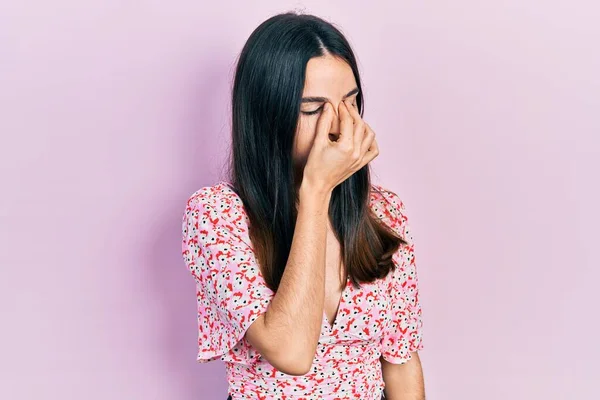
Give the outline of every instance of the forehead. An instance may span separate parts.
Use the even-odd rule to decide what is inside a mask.
[[[315,57],[309,60],[307,64],[304,90],[303,91],[303,96],[318,96],[341,97],[351,90],[356,87],[356,81],[351,67],[342,59],[330,56],[324,56],[322,57]]]

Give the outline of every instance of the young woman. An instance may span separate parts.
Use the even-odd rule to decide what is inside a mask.
[[[238,60],[232,95],[232,152],[229,179],[200,189],[189,198],[183,219],[183,257],[197,285],[199,340],[198,362],[221,359],[226,365],[230,399],[387,399],[424,400],[423,376],[417,350],[422,349],[422,323],[413,246],[403,203],[394,192],[371,182],[368,163],[380,154],[373,131],[363,119],[363,98],[357,63],[349,43],[335,26],[315,16],[284,12],[265,21],[251,34]]]

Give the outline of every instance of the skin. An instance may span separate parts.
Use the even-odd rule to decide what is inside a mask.
[[[305,99],[311,97],[323,97],[328,99],[336,115],[332,122],[331,133],[337,135],[340,131],[340,125],[338,108],[341,100],[348,100],[356,110],[356,93],[345,97],[351,91],[356,88],[356,82],[352,69],[343,61],[337,58],[329,56],[311,58],[307,64],[305,83],[302,97]],[[317,122],[322,112],[324,101],[311,101],[301,103],[298,125],[294,140],[293,154],[292,154],[296,176],[296,183],[298,187],[301,183],[302,173],[315,138]],[[316,113],[310,115],[306,113],[316,111]]]
[[[403,364],[393,364],[388,362],[381,357],[382,371],[383,379],[385,383],[385,387],[384,392],[387,400],[425,400],[425,393],[422,367],[418,352],[411,352],[412,358],[407,362]]]
[[[301,185],[304,167],[315,139],[317,128],[317,123],[323,111],[323,105],[328,102],[336,114],[331,125],[329,138],[335,141],[340,132],[340,104],[344,100],[354,118],[360,118],[356,103],[356,82],[353,71],[346,62],[338,58],[328,55],[312,58],[307,64],[305,84],[302,97],[309,100],[301,103],[298,126],[294,140],[293,157],[297,187]],[[417,352],[413,352],[411,360],[403,364],[391,364],[381,357],[382,373],[385,384],[385,395],[388,400],[421,400],[425,398],[424,392],[423,373],[419,356]],[[330,223],[327,227],[327,246],[324,308],[331,324],[334,319],[341,294],[339,289],[340,279],[339,243],[333,234]],[[325,99],[318,100],[313,97],[320,97]]]

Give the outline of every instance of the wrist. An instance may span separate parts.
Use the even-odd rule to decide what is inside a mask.
[[[329,206],[329,201],[331,197],[332,190],[327,188],[323,185],[317,184],[313,182],[307,180],[303,180],[300,185],[299,192],[299,198],[300,202],[304,201],[305,202],[307,201],[325,206]]]

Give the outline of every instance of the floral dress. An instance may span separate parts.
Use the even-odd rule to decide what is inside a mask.
[[[234,399],[340,399],[380,400],[384,389],[380,356],[391,363],[400,364],[411,360],[411,352],[422,349],[422,313],[419,300],[414,248],[403,203],[395,193],[373,183],[370,198],[370,207],[379,218],[407,241],[409,245],[401,245],[392,258],[397,267],[386,276],[371,283],[364,283],[356,290],[348,279],[342,294],[334,325],[330,325],[324,313],[319,341],[311,369],[307,374],[300,376],[287,375],[275,369],[249,343],[244,336],[247,329],[267,308],[275,293],[267,287],[256,260],[248,233],[248,218],[241,200],[227,181],[221,181],[214,185],[203,187],[191,195],[187,203],[182,223],[182,255],[196,285],[198,334],[197,362],[203,363],[219,359],[225,363],[230,396]]]

